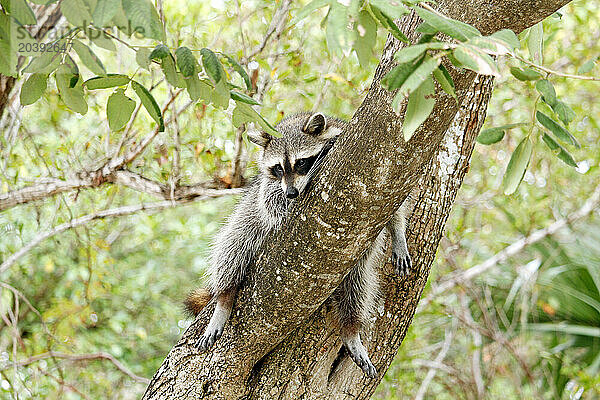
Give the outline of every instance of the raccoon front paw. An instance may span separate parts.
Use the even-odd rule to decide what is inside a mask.
[[[374,366],[370,360],[368,356],[367,352],[365,348],[360,341],[360,339],[353,339],[345,343],[345,345],[351,358],[357,366],[359,366],[366,376],[373,380],[377,376],[377,372]]]
[[[223,327],[212,327],[209,325],[200,339],[197,344],[198,349],[202,352],[206,351],[213,346],[216,341],[222,336],[223,331]]]
[[[392,251],[392,257],[391,261],[397,275],[402,277],[407,275],[411,273],[412,267],[412,261],[410,255],[406,252],[402,252]]]

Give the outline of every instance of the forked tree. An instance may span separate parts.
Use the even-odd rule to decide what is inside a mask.
[[[429,116],[407,142],[403,137],[402,126],[406,110],[406,101],[393,105],[394,93],[381,86],[381,79],[395,66],[394,54],[403,44],[391,35],[386,44],[367,96],[354,115],[350,127],[332,149],[311,191],[292,207],[283,228],[269,240],[252,267],[235,303],[233,315],[222,336],[208,353],[199,353],[195,346],[210,316],[211,305],[200,314],[168,355],[146,390],[144,399],[228,399],[245,398],[318,399],[367,398],[372,394],[394,358],[410,324],[425,284],[447,219],[458,190],[467,171],[476,138],[483,123],[494,78],[454,67],[446,60],[442,61],[452,78],[457,99],[442,90],[436,90],[434,108]],[[381,304],[370,328],[363,337],[378,372],[378,379],[368,379],[343,352],[328,299],[355,261],[369,245],[411,191],[417,199],[408,227],[409,248],[416,272],[399,280],[388,263],[380,268]],[[568,2],[564,0],[526,1],[444,0],[435,5],[438,12],[478,28],[485,36],[506,28],[518,33],[546,18]],[[421,34],[415,31],[422,20],[414,12],[398,21],[398,26],[415,42]]]

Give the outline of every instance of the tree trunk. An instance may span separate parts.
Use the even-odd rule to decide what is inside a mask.
[[[388,40],[368,95],[328,157],[314,186],[305,198],[291,208],[283,229],[271,238],[248,273],[223,336],[207,354],[199,354],[195,347],[212,311],[211,306],[198,317],[171,351],[147,388],[144,399],[222,399],[253,398],[318,399],[369,398],[392,361],[411,321],[428,276],[443,229],[458,189],[468,168],[475,139],[483,122],[492,86],[491,78],[478,78],[470,72],[451,70],[460,103],[438,90],[434,111],[409,142],[402,140],[401,121],[390,108],[392,94],[381,88],[378,82],[393,65],[393,55],[400,45],[396,40]],[[418,184],[416,207],[409,223],[409,248],[417,271],[404,279],[397,278],[388,264],[381,268],[381,304],[371,325],[362,335],[379,375],[378,379],[368,380],[348,357],[338,357],[341,347],[328,299],[360,254],[366,249],[408,194]],[[508,1],[492,6],[483,1],[448,0],[439,3],[440,10],[450,16],[474,24],[485,34],[504,28],[520,31],[544,18],[568,1]],[[413,32],[420,21],[413,14],[400,22],[404,32]]]

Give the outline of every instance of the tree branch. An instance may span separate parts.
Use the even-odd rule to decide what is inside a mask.
[[[0,274],[4,272],[14,264],[19,259],[45,240],[67,230],[101,219],[124,216],[136,213],[142,211],[157,211],[198,200],[202,200],[222,195],[222,191],[214,190],[209,192],[195,197],[184,197],[179,200],[169,200],[152,203],[145,203],[137,205],[124,206],[106,210],[83,216],[57,226],[50,230],[40,233],[32,240],[18,251],[6,258],[0,266]],[[230,190],[225,191],[230,193]]]
[[[565,218],[560,219],[545,228],[534,231],[529,235],[520,239],[497,253],[482,263],[463,271],[457,271],[437,286],[433,287],[431,293],[424,299],[420,302],[418,311],[420,311],[428,305],[439,295],[448,291],[461,283],[468,281],[483,273],[491,268],[517,254],[529,245],[534,244],[545,238],[554,234],[561,229],[586,216],[593,212],[600,204],[600,184],[582,207]]]
[[[139,376],[134,373],[111,354],[104,352],[85,354],[72,354],[50,351],[40,354],[39,354],[17,362],[16,365],[19,367],[25,366],[36,362],[50,358],[56,358],[65,359],[78,362],[82,361],[105,360],[110,361],[117,369],[137,382],[147,384],[150,380],[147,378]],[[12,367],[13,365],[11,364],[0,369],[1,372]]]
[[[130,183],[133,189],[142,189],[150,194],[159,195],[157,188],[162,187],[160,183],[151,181],[138,175],[139,181],[144,181],[146,185],[134,185],[134,178],[131,173],[119,176],[121,171],[143,151],[158,134],[158,126],[152,133],[148,135],[136,146],[128,151],[125,155],[118,156],[118,148],[113,158],[100,168],[94,168],[88,167],[81,170],[64,179],[52,178],[42,178],[32,185],[13,191],[0,194],[0,211],[19,205],[47,198],[61,193],[101,186],[105,183],[126,182]],[[203,187],[209,187],[208,183],[189,186],[175,186],[175,191],[190,193],[192,196]],[[182,91],[181,89],[173,94],[163,107],[163,114]],[[166,121],[164,125],[168,125],[193,102],[189,102]],[[162,198],[170,198],[161,194]]]
[[[80,177],[75,177],[65,180],[54,178],[44,178],[29,186],[8,193],[0,194],[0,211],[22,204],[44,199],[60,193],[97,187],[103,184],[110,183],[121,185],[131,189],[165,199],[171,199],[171,188],[167,185],[142,176],[127,170],[120,170],[98,179],[98,175],[91,173],[79,173]],[[174,186],[173,200],[178,201],[200,196],[216,197],[226,195],[233,195],[241,193],[242,189],[213,189],[211,181],[192,185],[178,185]]]

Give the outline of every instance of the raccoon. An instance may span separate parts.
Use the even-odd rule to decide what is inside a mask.
[[[216,306],[209,323],[198,343],[199,350],[204,351],[211,347],[222,334],[226,322],[230,316],[235,295],[244,278],[247,269],[269,233],[280,228],[290,204],[305,192],[323,160],[339,135],[348,123],[321,113],[299,113],[283,119],[276,127],[282,136],[277,139],[263,132],[249,133],[249,139],[262,148],[258,163],[260,171],[214,240],[210,262],[208,288],[194,290],[185,301],[186,311],[196,316],[212,298],[216,296]],[[350,356],[369,378],[375,378],[377,373],[360,338],[360,332],[373,312],[378,291],[377,267],[383,260],[387,235],[391,235],[392,247],[392,262],[399,275],[409,274],[411,267],[411,259],[408,252],[405,236],[406,218],[409,211],[409,201],[405,201],[371,246],[360,258],[333,294],[332,298],[336,306],[340,337]]]

